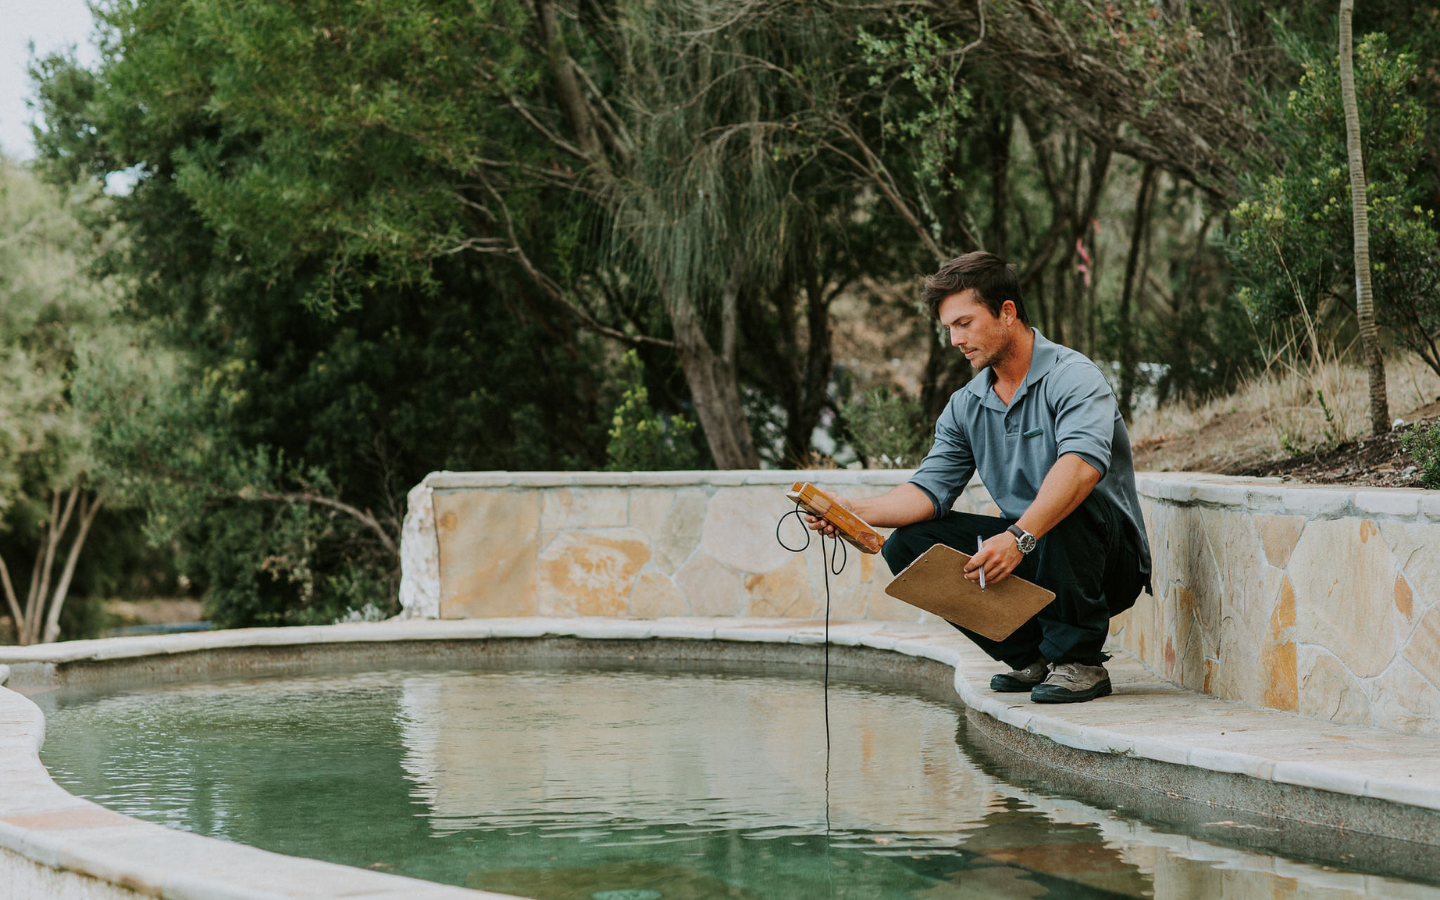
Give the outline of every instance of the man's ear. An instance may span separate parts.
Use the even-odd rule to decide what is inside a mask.
[[[1006,300],[1002,304],[1000,312],[1005,325],[1009,327],[1013,325],[1017,317],[1017,312],[1016,307],[1013,301]]]

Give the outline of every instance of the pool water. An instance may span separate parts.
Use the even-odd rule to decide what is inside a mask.
[[[278,852],[546,900],[805,900],[809,898],[948,900],[1040,898],[1440,897],[1439,888],[1272,857],[1195,838],[988,775],[968,755],[961,712],[951,706],[883,687],[833,682],[828,695],[832,748],[827,757],[821,688],[815,679],[657,671],[586,670],[443,672],[394,670],[357,675],[227,681],[91,696],[57,694],[45,699],[48,737],[42,759],[69,791],[136,818]]]

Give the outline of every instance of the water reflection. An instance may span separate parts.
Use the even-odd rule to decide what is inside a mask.
[[[955,738],[962,725],[956,709],[909,695],[857,685],[831,686],[832,749],[827,780],[823,706],[815,681],[677,673],[591,672],[390,673],[232,682],[51,702],[45,760],[66,787],[133,816],[284,852],[549,900],[658,895],[665,900],[836,898],[1162,898],[1440,898],[1440,890],[1391,879],[1356,875],[1212,844],[992,777],[973,764]]]

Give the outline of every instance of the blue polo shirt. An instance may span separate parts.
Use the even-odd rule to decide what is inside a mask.
[[[1151,557],[1136,489],[1131,446],[1116,398],[1099,368],[1083,354],[1047,340],[1033,328],[1035,339],[1031,363],[1026,375],[1007,408],[993,390],[994,372],[988,366],[963,388],[955,392],[937,421],[934,444],[909,482],[925,490],[935,505],[935,516],[945,514],[976,471],[1005,518],[1018,519],[1034,500],[1046,475],[1060,456],[1075,453],[1102,474],[1094,491],[1117,506],[1129,524],[1145,573],[1151,571]]]

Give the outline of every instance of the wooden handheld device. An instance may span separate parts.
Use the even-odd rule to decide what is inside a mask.
[[[879,552],[884,543],[884,538],[869,525],[851,512],[833,501],[810,483],[796,482],[785,495],[810,514],[821,518],[835,527],[837,533],[849,543],[866,553],[874,554]]]

